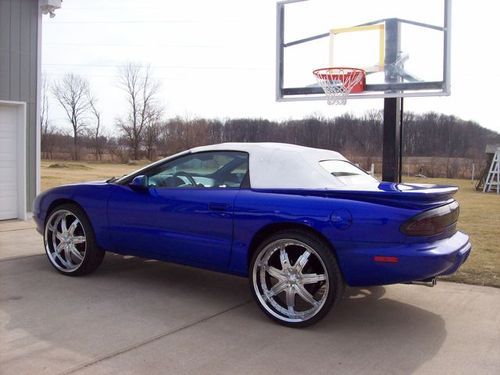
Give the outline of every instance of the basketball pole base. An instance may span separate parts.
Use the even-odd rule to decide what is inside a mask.
[[[382,174],[382,180],[385,181],[400,183],[401,181],[402,161],[402,129],[403,105],[403,98],[384,98],[383,140]]]

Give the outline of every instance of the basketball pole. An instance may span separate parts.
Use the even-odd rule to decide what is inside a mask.
[[[401,139],[401,117],[402,98],[384,98],[384,105],[383,137],[382,168],[382,180],[392,182],[401,182]]]
[[[384,98],[384,104],[383,135],[382,170],[382,180],[392,182],[401,182],[402,152],[402,132],[403,100],[400,96],[395,98]],[[385,72],[387,82],[401,82],[401,77],[397,70],[396,65],[400,50],[400,24],[398,19],[387,19],[385,27],[385,66],[389,67]]]

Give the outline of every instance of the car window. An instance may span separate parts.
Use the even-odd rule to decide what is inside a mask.
[[[335,177],[343,183],[347,185],[352,184],[361,184],[369,182],[376,182],[377,180],[369,174],[361,169],[350,163],[346,161],[342,160],[324,160],[320,161],[320,165],[329,173]]]
[[[218,151],[216,152],[203,152],[187,155],[158,166],[147,174],[149,186],[165,188],[240,188],[243,181],[248,171],[248,154],[243,152],[227,151]]]

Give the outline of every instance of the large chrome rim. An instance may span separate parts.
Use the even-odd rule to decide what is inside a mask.
[[[293,239],[280,239],[269,244],[261,251],[254,264],[252,274],[254,290],[262,306],[272,315],[281,320],[288,322],[302,322],[310,319],[318,313],[324,305],[328,296],[329,287],[328,274],[324,262],[315,250],[303,242]]]
[[[51,262],[55,267],[64,272],[71,272],[75,271],[80,267],[84,260],[87,247],[86,234],[83,225],[75,214],[67,210],[56,210],[49,218],[46,223],[45,230],[45,250]]]

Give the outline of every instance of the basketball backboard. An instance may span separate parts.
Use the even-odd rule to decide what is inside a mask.
[[[350,94],[348,98],[378,98],[450,95],[450,38],[451,0],[286,0],[277,2],[276,57],[276,97],[277,101],[326,99],[322,88],[318,85],[312,72],[316,69],[330,67],[347,67],[364,69],[366,73],[366,85],[364,91]]]

